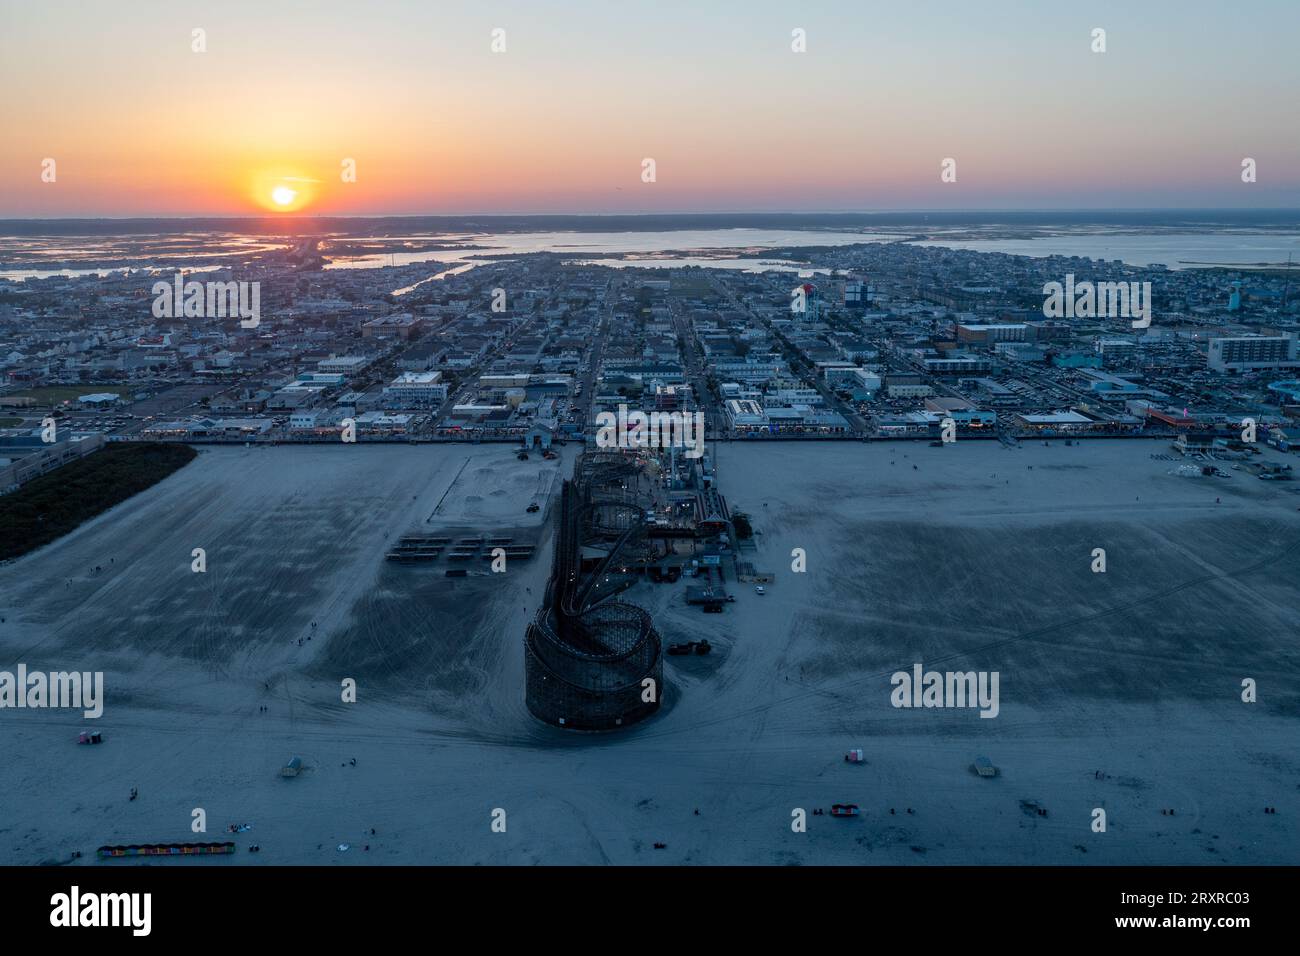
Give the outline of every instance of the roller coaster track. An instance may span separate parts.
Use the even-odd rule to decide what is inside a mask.
[[[607,599],[623,585],[622,575],[614,570],[630,548],[644,538],[646,526],[633,496],[620,496],[605,489],[641,471],[636,461],[621,454],[597,454],[581,459],[574,478],[563,483],[552,569],[545,596],[526,637],[530,666],[543,668],[546,686],[588,695],[607,695],[611,706],[624,698],[650,672],[660,677],[661,643],[646,611],[632,605]],[[593,527],[592,518],[598,508],[624,507],[631,516],[626,528]],[[609,551],[590,573],[582,574],[582,546],[590,534],[600,538]],[[612,575],[620,580],[613,588],[602,589]],[[563,699],[572,696],[568,691],[548,691]],[[628,708],[620,702],[615,708],[624,714]],[[609,536],[618,533],[611,545]]]

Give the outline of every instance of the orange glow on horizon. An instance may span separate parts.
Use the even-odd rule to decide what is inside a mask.
[[[299,170],[280,167],[256,171],[249,178],[247,193],[252,202],[264,210],[285,213],[301,212],[316,201],[321,191],[322,181]]]

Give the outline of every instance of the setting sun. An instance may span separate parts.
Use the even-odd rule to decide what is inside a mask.
[[[253,204],[267,210],[279,213],[296,213],[315,205],[322,195],[323,181],[309,164],[292,162],[252,169],[246,175],[244,188],[247,196]]]

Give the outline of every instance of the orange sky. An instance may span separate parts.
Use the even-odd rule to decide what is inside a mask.
[[[1272,92],[1300,90],[1300,69],[1278,21],[1300,25],[1300,5],[1278,2],[1271,27],[1208,4],[1193,18],[1164,16],[1160,5],[1095,4],[1085,19],[1008,1],[995,16],[956,2],[869,14],[855,4],[829,4],[797,15],[785,4],[656,5],[653,11],[574,2],[551,16],[528,5],[432,5],[400,2],[295,4],[154,2],[102,6],[50,0],[9,10],[0,102],[7,130],[0,158],[0,216],[242,215],[264,210],[276,184],[300,191],[291,211],[326,214],[678,211],[1145,205],[1300,206],[1300,131],[1278,116]],[[1092,21],[1108,24],[1110,49],[1100,56],[1088,48]],[[939,163],[951,155],[958,163],[957,183],[940,183]],[[1259,182],[1240,183],[1240,161],[1257,158]],[[808,31],[807,53],[790,51],[795,25]],[[506,52],[491,53],[491,29],[506,29]],[[656,160],[657,182],[640,181],[644,157]],[[39,179],[45,157],[57,161],[56,183]],[[339,178],[344,159],[356,160],[356,183]],[[191,50],[195,27],[205,30],[205,52]]]

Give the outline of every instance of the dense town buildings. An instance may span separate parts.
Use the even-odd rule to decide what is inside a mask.
[[[1293,384],[1300,313],[1286,273],[1149,267],[1057,256],[1035,258],[896,243],[865,243],[788,252],[805,271],[799,279],[787,267],[756,270],[595,265],[545,252],[451,269],[436,261],[367,269],[321,268],[321,257],[263,256],[201,276],[260,283],[262,304],[256,323],[232,314],[158,319],[150,305],[156,269],[0,280],[0,425],[18,446],[52,418],[67,435],[217,441],[330,441],[351,424],[359,441],[508,440],[544,433],[558,440],[590,440],[595,415],[620,408],[701,413],[711,439],[935,439],[948,419],[965,435],[1229,432],[1248,416],[1274,436],[1284,436],[1299,412]],[[1151,282],[1154,320],[1142,328],[1125,315],[1047,318],[1042,289],[1066,274],[1104,283]]]

